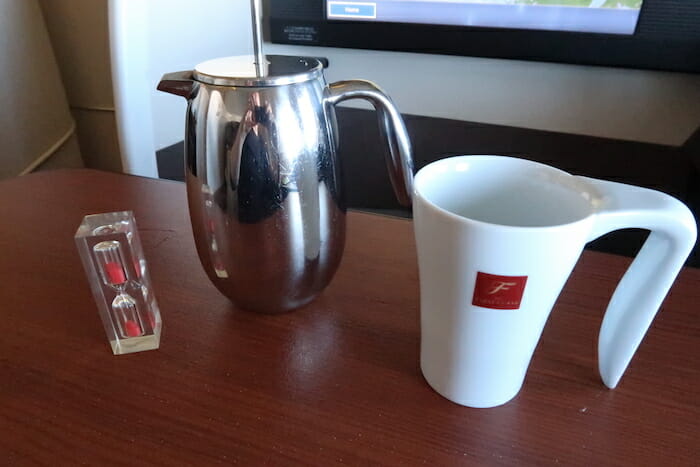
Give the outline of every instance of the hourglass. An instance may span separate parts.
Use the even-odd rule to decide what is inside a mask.
[[[112,314],[122,338],[142,336],[144,327],[141,317],[142,313],[135,299],[126,291],[129,281],[125,267],[124,256],[120,242],[115,240],[100,242],[92,248],[100,275],[104,284],[114,289],[117,294],[111,304]]]
[[[129,211],[85,216],[76,234],[76,241],[106,333],[115,354],[121,354],[158,348],[160,336],[161,320],[156,301],[152,291],[150,280],[138,233],[133,216]]]

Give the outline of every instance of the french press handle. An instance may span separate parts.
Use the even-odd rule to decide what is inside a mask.
[[[362,80],[338,81],[329,85],[325,99],[326,104],[333,105],[345,100],[359,98],[369,101],[377,112],[380,130],[387,142],[389,150],[386,159],[387,166],[391,182],[396,196],[401,205],[410,206],[412,202],[413,184],[413,163],[411,143],[401,115],[391,99],[379,88],[371,82]]]

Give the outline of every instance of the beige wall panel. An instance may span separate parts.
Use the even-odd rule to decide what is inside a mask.
[[[80,155],[80,153],[77,136],[74,133],[59,149],[45,162],[40,165],[36,170],[38,171],[58,169],[69,168],[80,168],[85,166]]]
[[[16,175],[28,167],[68,134],[73,124],[64,89],[38,3],[34,0],[0,0],[0,97],[0,178]]]
[[[80,107],[113,108],[113,102],[110,60],[107,0],[40,0],[47,26],[59,64],[71,106]]]
[[[78,109],[73,109],[73,113],[78,128],[77,133],[86,167],[118,172],[122,172],[122,168],[116,129],[116,124],[114,112],[107,112],[89,111]]]
[[[329,81],[360,78],[375,81],[394,99],[401,112],[413,114],[568,133],[681,146],[700,124],[700,75],[643,70],[571,65],[567,64],[392,52],[266,44],[268,53],[303,54],[328,57],[331,64],[325,75]],[[355,100],[345,105],[358,106]]]

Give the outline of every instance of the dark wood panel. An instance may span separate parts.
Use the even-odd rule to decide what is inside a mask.
[[[349,213],[347,249],[337,277],[317,301],[300,310],[272,317],[237,310],[210,284],[198,263],[187,217],[183,184],[83,170],[47,172],[0,182],[0,257],[0,292],[3,304],[0,325],[0,464],[7,465],[228,465],[696,465],[700,450],[696,437],[700,415],[697,304],[700,300],[700,270],[684,270],[617,390],[606,390],[597,376],[595,344],[602,314],[613,287],[630,261],[623,257],[592,252],[585,253],[557,303],[539,345],[521,393],[512,402],[495,409],[468,409],[451,403],[430,389],[419,372],[418,276],[411,221],[354,212]],[[115,357],[110,353],[72,237],[84,214],[125,209],[134,209],[165,325],[160,350]]]
[[[690,155],[700,153],[690,142],[686,147],[676,147],[502,126],[410,115],[404,115],[415,153],[415,164],[417,169],[435,160],[452,155],[465,154],[491,154],[510,155],[542,162],[576,174],[633,184],[663,191],[679,198],[688,204],[698,217],[700,210],[699,182],[698,167],[692,163]],[[340,139],[340,155],[349,207],[401,216],[410,217],[410,211],[400,206],[394,198],[384,163],[384,143],[380,141],[375,112],[341,107],[338,111]],[[627,230],[610,234],[592,243],[588,248],[631,256],[635,255],[648,234],[643,231]],[[158,154],[158,166],[162,178],[184,180],[182,143],[161,150]],[[688,265],[700,266],[700,257],[696,249],[689,260]]]
[[[594,137],[410,115],[406,115],[405,120],[413,144],[415,164],[417,169],[435,160],[452,155],[467,154],[495,154],[516,156],[552,165],[575,174],[634,184],[660,190],[685,199],[690,180],[691,164],[683,148]],[[341,159],[344,164],[351,206],[398,207],[393,199],[383,166],[384,147],[380,141],[374,114],[370,111],[345,108],[339,114]],[[367,185],[373,187],[364,189],[359,184],[368,177]]]

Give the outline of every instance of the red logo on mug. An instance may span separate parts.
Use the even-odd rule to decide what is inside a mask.
[[[486,308],[508,310],[519,309],[527,280],[527,276],[503,276],[490,274],[481,272],[477,272],[476,283],[472,303],[473,305]]]

